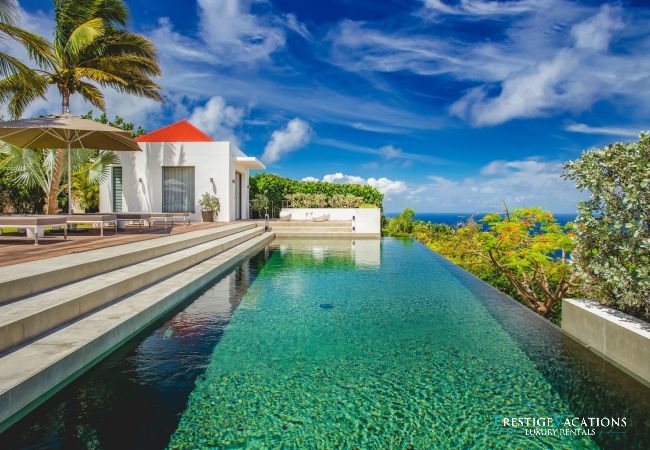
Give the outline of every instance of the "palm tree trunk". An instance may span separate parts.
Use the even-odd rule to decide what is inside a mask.
[[[46,214],[55,214],[59,213],[58,200],[59,187],[60,185],[63,169],[65,150],[56,150],[56,156],[54,166],[52,169],[51,181],[46,202]]]
[[[54,166],[52,170],[52,177],[46,201],[46,214],[55,214],[59,213],[58,202],[58,198],[59,188],[61,181],[64,164],[64,160],[66,155],[66,150],[60,149],[55,152],[56,156]],[[65,114],[69,113],[70,93],[62,89],[62,113]]]

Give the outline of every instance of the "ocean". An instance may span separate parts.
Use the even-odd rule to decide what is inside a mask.
[[[452,226],[466,221],[469,217],[473,217],[476,222],[487,214],[485,213],[416,213],[414,218],[417,220],[421,220],[427,222],[446,224]],[[575,220],[576,214],[565,214],[554,214],[554,217],[562,224],[566,224],[567,222]],[[399,212],[395,212],[391,213],[385,213],[386,217],[391,218],[399,215]]]

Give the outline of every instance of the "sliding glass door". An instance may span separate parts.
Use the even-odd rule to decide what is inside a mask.
[[[194,167],[162,167],[162,185],[163,190],[162,207],[162,212],[194,212],[195,187]]]

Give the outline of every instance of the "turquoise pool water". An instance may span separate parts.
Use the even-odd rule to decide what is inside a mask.
[[[558,345],[558,331],[505,297],[506,310],[492,310],[486,295],[488,286],[473,283],[420,244],[389,239],[340,244],[287,242],[274,252],[250,287],[191,396],[169,447],[332,448],[460,448],[473,446],[501,448],[592,448],[629,430],[608,428],[592,439],[587,428],[579,427],[566,436],[534,436],[500,426],[498,417],[573,417],[586,411],[554,383],[571,383],[575,380],[552,380],[548,376],[578,376],[579,370]],[[525,346],[539,347],[525,341],[543,338],[548,334],[550,348],[543,356],[552,373],[540,367],[540,362],[530,358]],[[527,335],[519,336],[498,318],[509,309],[516,309]],[[588,417],[628,415],[613,404],[607,412],[595,401]],[[648,404],[647,391],[640,399]]]
[[[115,352],[0,436],[0,448],[384,448],[650,448],[650,390],[562,335],[556,327],[419,244],[409,240],[375,240],[277,241],[224,275]],[[626,418],[626,427],[557,426],[554,421],[575,418]],[[503,418],[552,418],[553,424],[526,428],[546,435],[527,435],[524,428],[503,427]]]

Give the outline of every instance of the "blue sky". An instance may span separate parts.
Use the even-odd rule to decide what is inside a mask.
[[[158,46],[164,75],[160,81],[167,103],[163,105],[107,92],[108,114],[119,114],[151,129],[186,118],[216,138],[235,140],[246,153],[263,158],[269,171],[290,177],[373,184],[385,193],[387,212],[410,206],[421,212],[482,212],[501,209],[504,201],[511,207],[539,205],[558,213],[573,211],[579,195],[571,184],[560,179],[562,161],[577,157],[582,150],[620,140],[633,140],[640,130],[650,128],[650,6],[645,2],[574,2],[563,0],[512,0],[503,2],[474,0],[417,0],[411,1],[331,0],[324,2],[289,0],[250,1],[238,0],[129,0],[132,30],[148,35]],[[46,35],[52,21],[50,1],[22,0],[24,26]],[[54,92],[50,98],[31,107],[29,114],[59,109]],[[73,112],[82,113],[90,108],[78,100],[72,104]]]

